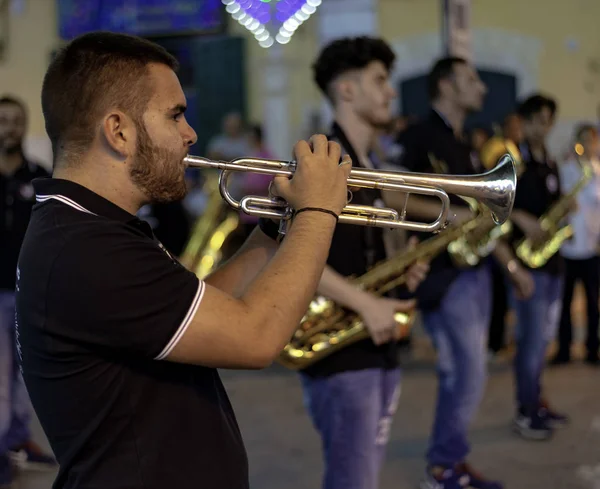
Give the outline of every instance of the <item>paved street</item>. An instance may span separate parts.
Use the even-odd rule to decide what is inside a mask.
[[[544,443],[523,441],[515,437],[508,428],[512,407],[512,379],[508,364],[491,364],[487,392],[477,420],[472,429],[473,453],[472,462],[484,472],[505,481],[507,489],[600,489],[600,474],[595,485],[584,478],[595,466],[600,466],[600,370],[577,364],[564,368],[548,370],[546,377],[547,391],[555,404],[572,415],[574,419],[570,427],[556,434],[554,440]],[[237,413],[249,453],[252,489],[318,489],[322,470],[319,441],[303,409],[300,386],[296,375],[276,366],[261,372],[222,372]],[[431,423],[436,385],[432,362],[432,355],[427,342],[421,338],[413,361],[408,362],[404,375],[401,401],[392,431],[387,463],[383,475],[381,489],[413,489],[417,483],[424,466],[422,456],[427,444],[427,434]],[[53,478],[51,474],[25,474],[17,489],[49,489]]]

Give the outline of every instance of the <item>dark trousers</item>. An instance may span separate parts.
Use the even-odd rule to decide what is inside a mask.
[[[492,352],[496,353],[505,348],[505,318],[508,307],[508,300],[506,286],[506,281],[504,273],[500,265],[493,259],[490,260],[491,268],[492,296],[492,310],[490,320],[488,343],[488,349]]]
[[[571,308],[575,284],[581,279],[585,290],[587,314],[587,334],[586,347],[588,356],[594,356],[598,354],[599,340],[598,327],[600,318],[599,305],[600,275],[600,258],[596,256],[591,258],[579,260],[565,259],[566,270],[563,301],[558,338],[559,342],[559,351],[558,355],[564,358],[569,358],[572,339],[572,331]]]

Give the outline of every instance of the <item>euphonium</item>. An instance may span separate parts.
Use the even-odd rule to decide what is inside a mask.
[[[587,163],[583,163],[579,157],[584,153],[579,145],[576,149],[577,158],[582,170],[582,176],[572,190],[563,196],[543,215],[539,219],[540,228],[549,236],[547,240],[539,244],[535,244],[529,238],[523,238],[517,245],[515,252],[518,258],[526,265],[530,268],[538,268],[544,265],[553,255],[557,253],[564,242],[573,236],[573,230],[570,224],[561,226],[561,223],[571,211],[572,200],[587,184],[593,176],[593,171],[591,166]]]
[[[317,296],[311,303],[297,330],[278,358],[278,363],[292,370],[301,370],[345,347],[368,337],[369,333],[359,315],[355,312],[340,306],[326,297]],[[406,282],[406,270],[413,262],[430,260],[445,249],[449,243],[480,225],[480,218],[476,217],[456,227],[450,227],[437,235],[421,243],[413,250],[398,253],[393,257],[378,264],[361,276],[349,279],[351,283],[376,296],[381,296]],[[487,187],[485,202],[491,203],[498,199],[508,197],[502,193],[508,181],[512,181],[511,191],[505,204],[511,207],[514,201],[516,173],[513,161],[509,154],[500,159],[495,175],[499,178],[496,190],[492,190],[494,184]],[[394,316],[402,337],[406,337],[414,320],[414,312],[407,314],[398,313]],[[491,213],[486,215],[491,219]]]
[[[201,279],[209,275],[219,264],[223,258],[223,246],[229,236],[237,230],[239,223],[239,214],[228,207],[221,197],[218,182],[218,176],[211,172],[207,172],[207,177],[203,187],[207,194],[207,203],[201,217],[196,220],[190,237],[180,258],[181,263]]]
[[[512,224],[509,220],[499,226],[490,221],[489,211],[481,206],[472,199],[465,198],[472,212],[478,215],[478,225],[473,227],[472,231],[460,237],[448,245],[448,253],[455,264],[460,267],[476,266],[481,259],[487,256],[493,251],[498,240],[512,233]],[[493,168],[494,163],[501,164],[503,155],[510,155],[515,163],[517,178],[521,175],[524,168],[520,152],[518,148],[512,141],[495,135],[485,143],[480,153],[480,160],[485,168]]]

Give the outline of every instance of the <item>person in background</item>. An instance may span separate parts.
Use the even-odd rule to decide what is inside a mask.
[[[54,468],[56,463],[53,457],[47,454],[33,441],[29,428],[31,413],[30,403],[17,362],[15,347],[15,287],[18,256],[30,218],[32,208],[36,200],[31,182],[35,178],[49,176],[44,167],[26,158],[22,148],[27,126],[27,113],[25,105],[15,97],[5,96],[0,98],[0,487],[10,486],[14,473],[11,461],[25,468]]]
[[[249,195],[268,196],[268,192],[269,186],[272,180],[272,176],[249,172],[247,173],[241,173],[239,186],[243,195]],[[249,129],[247,136],[249,148],[248,156],[263,159],[276,159],[267,147],[264,140],[262,127],[258,124],[254,124]],[[250,234],[258,222],[258,218],[241,212],[240,218],[244,240]]]
[[[572,239],[564,243],[560,251],[565,261],[565,281],[558,339],[559,345],[558,351],[551,363],[558,364],[565,364],[571,361],[572,328],[571,309],[575,285],[579,280],[583,283],[586,299],[587,321],[586,362],[592,365],[600,364],[598,351],[599,345],[598,325],[600,320],[599,303],[600,275],[600,260],[598,254],[598,247],[600,243],[600,162],[598,156],[599,141],[597,129],[593,125],[583,124],[578,127],[575,134],[575,142],[584,151],[580,157],[575,151],[569,159],[559,166],[561,189],[563,193],[568,193],[582,177],[582,165],[589,165],[593,172],[593,178],[577,196],[577,210],[568,218],[575,234]]]
[[[456,266],[448,253],[443,252],[431,261],[431,272],[416,291],[425,329],[430,336],[437,352],[437,368],[439,380],[435,418],[430,436],[426,470],[420,485],[421,489],[458,489],[464,486],[480,489],[499,489],[503,487],[500,482],[489,479],[474,469],[467,459],[471,449],[468,437],[469,427],[476,414],[485,389],[486,377],[486,347],[491,308],[491,286],[488,265],[482,261],[477,266],[464,268]],[[481,164],[465,133],[464,124],[468,114],[481,110],[487,89],[473,66],[462,58],[450,57],[437,60],[428,76],[430,111],[426,119],[410,127],[400,135],[399,142],[403,150],[397,165],[413,172],[462,175],[482,172]],[[440,209],[438,200],[412,194],[408,200],[408,213],[411,219],[431,220],[437,218]],[[450,226],[458,226],[473,219],[474,215],[461,198],[450,194],[450,214],[455,216]]]
[[[559,253],[554,254],[542,267],[530,268],[515,256],[518,243],[525,237],[535,244],[546,242],[549,237],[541,227],[539,218],[549,210],[561,197],[559,174],[556,163],[551,159],[546,146],[546,139],[555,122],[557,104],[553,99],[540,94],[534,94],[520,104],[518,112],[523,122],[524,139],[519,148],[523,163],[523,170],[518,181],[514,206],[511,219],[514,224],[512,233],[508,239],[513,257],[503,261],[510,277],[523,277],[522,283],[529,281],[531,285],[524,288],[514,283],[509,289],[509,302],[516,313],[516,352],[515,361],[516,411],[513,421],[513,430],[525,439],[544,440],[551,438],[555,427],[566,425],[568,417],[552,409],[542,395],[541,381],[545,363],[547,347],[556,334],[561,310],[563,279],[563,260]]]
[[[475,127],[470,134],[471,146],[474,152],[479,153],[484,145],[490,137],[489,131],[482,127]]]
[[[223,120],[222,133],[216,136],[209,141],[207,149],[207,157],[211,159],[228,161],[241,157],[248,156],[251,151],[241,114],[233,112],[226,115]]]
[[[355,312],[361,317],[370,337],[346,346],[300,371],[306,407],[313,423],[321,438],[324,461],[323,489],[377,489],[392,422],[399,400],[401,374],[398,361],[399,326],[394,319],[395,312],[410,312],[415,306],[414,300],[397,300],[399,290],[392,290],[383,297],[373,294],[352,283],[347,277],[362,275],[377,263],[387,258],[382,228],[337,224],[326,263],[317,292],[340,306]],[[337,38],[322,49],[313,66],[314,80],[333,108],[334,118],[330,132],[330,140],[338,142],[351,158],[355,168],[373,168],[372,154],[374,139],[378,128],[390,122],[392,102],[396,95],[390,83],[390,74],[395,58],[393,51],[384,40],[370,37]],[[383,204],[385,197],[378,189],[362,189],[354,195],[353,204],[375,206]],[[407,269],[407,290],[414,291],[429,267],[417,262]]]

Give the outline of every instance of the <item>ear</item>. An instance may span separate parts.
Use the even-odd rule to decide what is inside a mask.
[[[135,150],[136,127],[130,117],[120,111],[114,111],[106,116],[102,125],[102,132],[107,145],[113,152],[117,154],[123,159],[127,159]]]
[[[353,100],[355,93],[356,85],[350,77],[343,77],[337,81],[336,89],[338,100],[349,101]]]

